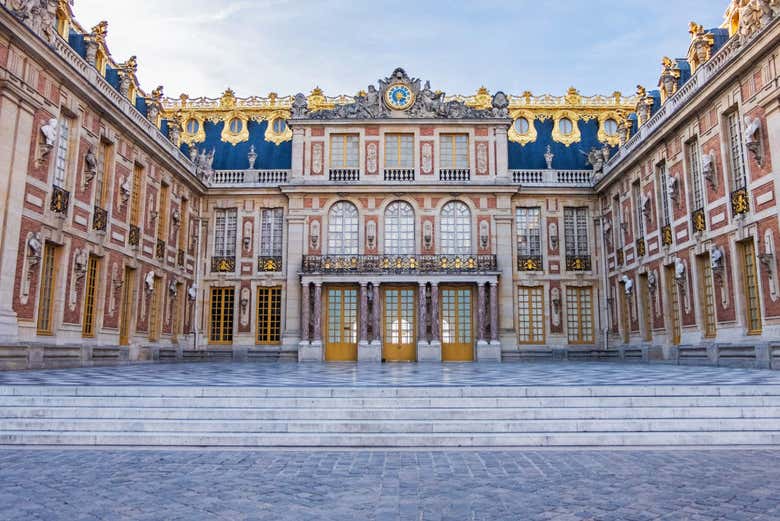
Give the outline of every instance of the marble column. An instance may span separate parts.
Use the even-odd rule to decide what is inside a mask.
[[[419,282],[419,288],[418,299],[419,303],[418,308],[418,343],[427,343],[427,306],[426,289],[427,283],[423,282]]]
[[[499,343],[499,335],[498,326],[499,322],[498,311],[498,282],[490,282],[490,337],[491,343]]]
[[[301,308],[301,343],[308,344],[310,340],[310,309],[311,305],[310,298],[310,284],[307,282],[302,285]]]
[[[368,344],[368,323],[370,318],[368,311],[368,282],[360,282],[359,323],[359,344]]]
[[[441,343],[440,334],[439,305],[439,290],[438,283],[431,283],[431,343]]]
[[[382,333],[381,328],[381,313],[382,315],[381,307],[380,284],[377,280],[377,282],[372,282],[373,294],[373,329],[374,335],[373,342],[381,344]]]
[[[322,344],[322,326],[321,309],[323,304],[322,301],[322,282],[315,282],[314,302],[313,333],[313,341],[318,344]]]
[[[486,321],[485,313],[486,309],[485,288],[485,284],[480,282],[477,286],[477,341],[482,343],[485,339]]]

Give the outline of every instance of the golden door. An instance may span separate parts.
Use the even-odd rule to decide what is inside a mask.
[[[353,287],[328,287],[326,291],[325,344],[325,360],[330,361],[357,361],[358,313],[358,289]]]
[[[474,349],[472,289],[468,287],[446,287],[441,289],[440,302],[440,310],[442,349],[442,361],[474,361]]]
[[[407,362],[416,361],[416,340],[417,322],[416,318],[417,294],[415,287],[386,287],[384,291],[383,307],[384,315],[383,358],[385,362]]]

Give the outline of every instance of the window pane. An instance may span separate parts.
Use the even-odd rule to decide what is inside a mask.
[[[441,168],[448,169],[465,169],[469,168],[468,142],[468,135],[464,134],[444,134],[440,136],[440,162]]]
[[[442,210],[441,217],[441,231],[442,253],[448,255],[470,255],[472,250],[471,245],[471,216],[468,207],[463,203],[455,201],[446,204]]]
[[[518,208],[516,212],[518,251],[518,255],[523,256],[541,256],[541,208]]]
[[[358,210],[353,204],[343,201],[334,205],[329,212],[328,233],[328,253],[336,255],[354,255],[358,254],[359,248],[358,241],[359,231]]]
[[[396,168],[409,169],[414,168],[414,136],[411,134],[387,134],[385,137],[385,168]]]
[[[384,235],[385,245],[385,253],[391,255],[410,255],[415,253],[415,220],[414,211],[408,203],[399,201],[390,204],[385,211]]]

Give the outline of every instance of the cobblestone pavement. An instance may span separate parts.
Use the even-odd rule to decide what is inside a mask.
[[[780,371],[709,367],[584,362],[576,363],[432,364],[379,364],[373,365],[341,364],[255,363],[206,363],[150,364],[35,371],[0,372],[0,385],[88,385],[184,386],[322,386],[366,387],[375,386],[542,386],[551,385],[574,386],[609,385],[780,385]]]
[[[562,521],[599,520],[632,521],[658,520],[681,521],[763,521],[780,519],[780,451],[761,450],[577,451],[506,451],[379,452],[363,451],[158,451],[0,450],[0,520],[156,520],[256,520],[293,521],[312,520],[517,521],[545,520]]]

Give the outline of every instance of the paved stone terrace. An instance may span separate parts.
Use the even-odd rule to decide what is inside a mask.
[[[523,386],[678,385],[780,385],[780,371],[708,367],[583,362],[579,363],[432,364],[389,364],[377,365],[338,364],[258,363],[197,363],[133,365],[35,371],[0,372],[0,385],[165,386],[250,386],[275,387],[298,386],[355,387]]]
[[[396,521],[470,521],[644,521],[655,520],[680,521],[775,521],[780,519],[780,451],[673,451],[389,452],[346,451],[342,452],[96,451],[0,450],[0,519],[9,521],[150,520]]]

